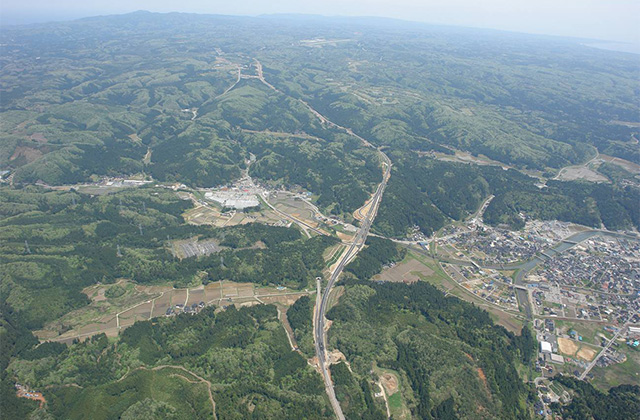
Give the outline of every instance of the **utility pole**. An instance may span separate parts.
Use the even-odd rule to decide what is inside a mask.
[[[117,244],[117,257],[122,257],[121,249],[120,248],[119,244]]]
[[[122,200],[123,199],[119,198],[119,209],[120,211],[124,210],[121,208],[123,207]]]
[[[138,228],[139,226],[139,229],[140,235],[143,236],[143,230],[140,222]]]
[[[27,240],[25,240],[25,251],[29,254],[31,254],[31,251],[29,246]]]
[[[146,206],[146,202],[143,201],[143,212],[146,213],[147,211]]]

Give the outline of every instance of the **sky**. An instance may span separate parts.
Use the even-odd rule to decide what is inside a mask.
[[[133,0],[0,0],[0,22],[4,25],[71,19],[102,14],[116,14],[142,10],[165,12],[171,11],[239,15],[254,15],[278,13],[293,13],[316,14],[331,16],[375,16],[396,18],[430,23],[504,30],[529,33],[566,36],[632,43],[640,46],[640,0],[318,0],[314,1],[290,0]]]

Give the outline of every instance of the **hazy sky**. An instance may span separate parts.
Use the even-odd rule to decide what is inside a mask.
[[[270,13],[304,13],[328,15],[380,16],[442,24],[500,29],[522,32],[581,37],[640,43],[640,0],[632,0],[319,0],[313,1],[305,0],[132,0],[0,0],[0,18],[4,24],[59,20],[101,14],[124,13],[142,9],[151,11],[164,12],[173,11],[224,14],[255,15]]]

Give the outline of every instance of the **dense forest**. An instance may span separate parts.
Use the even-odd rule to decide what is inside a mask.
[[[218,418],[230,419],[261,418],[329,418],[332,414],[324,393],[321,379],[298,353],[291,351],[284,330],[277,319],[277,309],[269,304],[237,309],[233,305],[220,313],[210,306],[198,314],[140,322],[125,330],[115,344],[101,334],[69,347],[43,344],[35,348],[31,333],[15,334],[22,343],[13,344],[10,355],[19,357],[10,364],[9,372],[21,382],[37,388],[47,388],[47,411],[56,418],[80,419],[89,417],[97,419],[138,418],[133,415],[151,406],[161,414],[166,411],[169,419],[212,418],[212,409],[205,384],[199,377],[210,383]],[[16,402],[3,407],[6,418],[20,418],[35,408],[33,404],[17,400],[11,391]],[[187,370],[163,367],[180,366]]]
[[[566,420],[574,420],[591,418],[599,420],[622,420],[637,417],[640,410],[640,385],[620,385],[612,388],[606,393],[601,392],[588,383],[568,376],[555,376],[554,381],[568,388],[573,396],[570,403],[566,405],[552,403],[550,407],[556,413]]]
[[[530,365],[535,357],[535,339],[526,325],[517,336],[494,324],[487,312],[453,296],[445,297],[443,293],[428,283],[418,282],[410,285],[402,283],[370,282],[370,278],[381,270],[382,264],[397,260],[401,255],[396,244],[388,240],[369,238],[368,245],[349,266],[356,278],[343,280],[346,289],[338,304],[328,312],[327,317],[333,321],[329,336],[330,343],[344,353],[353,371],[353,376],[339,367],[344,382],[341,402],[348,412],[350,406],[360,404],[359,413],[371,410],[372,418],[376,416],[373,406],[361,404],[368,398],[363,396],[364,384],[372,379],[372,368],[377,367],[393,370],[402,380],[401,398],[414,417],[426,419],[487,418],[524,419],[530,416],[528,407],[535,394],[521,380],[516,370],[520,364]],[[374,264],[378,270],[361,270],[369,264]]]
[[[352,274],[356,277],[363,280],[368,280],[374,275],[382,271],[383,266],[403,259],[406,253],[405,249],[398,246],[390,240],[373,237],[368,237],[365,243],[365,248],[359,253],[357,258],[345,267],[345,271]]]
[[[640,190],[631,186],[621,186],[617,184],[593,183],[581,181],[559,181],[549,180],[542,189],[538,180],[513,169],[505,170],[499,167],[473,165],[440,161],[410,153],[395,152],[390,154],[394,165],[391,179],[373,229],[388,236],[402,237],[410,227],[416,226],[428,236],[452,220],[460,220],[475,212],[489,195],[495,195],[484,214],[484,222],[493,225],[505,225],[513,229],[522,228],[526,220],[562,220],[597,228],[602,225],[613,230],[640,227],[640,211],[637,204],[640,200]]]
[[[329,335],[330,343],[345,354],[358,380],[368,380],[373,365],[391,369],[407,379],[407,387],[402,390],[402,396],[413,415],[419,418],[439,418],[437,413],[450,404],[457,418],[502,418],[506,419],[529,418],[528,400],[533,396],[517,375],[516,366],[526,356],[521,351],[518,337],[493,323],[486,312],[454,297],[446,297],[431,285],[421,282],[410,285],[399,283],[374,283],[346,282],[346,291],[339,304],[331,309],[327,315],[333,322]]]

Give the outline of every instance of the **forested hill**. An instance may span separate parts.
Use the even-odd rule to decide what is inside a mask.
[[[560,181],[550,180],[542,187],[538,178],[533,178],[513,169],[505,170],[498,166],[482,166],[440,161],[408,152],[390,152],[394,166],[391,178],[374,225],[374,230],[388,236],[404,237],[408,227],[417,226],[425,234],[430,235],[452,220],[462,220],[475,212],[489,195],[495,196],[484,213],[484,222],[493,225],[506,225],[513,229],[521,229],[526,221],[522,215],[529,220],[561,220],[598,228],[603,225],[612,230],[640,228],[640,213],[638,205],[640,201],[640,189],[627,185],[573,181]]]
[[[340,257],[340,239],[347,243],[349,226],[336,222],[329,235],[304,236],[280,216],[237,226],[191,225],[185,215],[204,200],[202,188],[225,187],[248,174],[264,192],[305,190],[321,212],[349,222],[382,181],[381,150],[390,158],[392,172],[371,231],[385,237],[402,237],[416,228],[429,235],[449,223],[472,215],[490,195],[495,196],[483,214],[485,223],[519,229],[530,219],[556,219],[615,230],[640,228],[640,176],[634,171],[640,162],[640,93],[636,56],[585,47],[574,40],[360,18],[244,17],[138,12],[129,14],[0,29],[0,396],[3,404],[0,417],[87,418],[211,418],[214,410],[220,418],[327,418],[333,415],[320,375],[311,368],[314,295],[294,300],[293,295],[313,295],[318,278]],[[341,350],[348,361],[331,366],[337,396],[349,418],[384,418],[382,400],[372,397],[378,373],[391,370],[402,383],[403,400],[414,418],[528,419],[532,398],[516,367],[532,360],[533,339],[526,328],[517,336],[494,324],[487,313],[425,284],[379,284],[369,279],[384,267],[401,260],[405,253],[387,238],[369,238],[363,251],[344,270],[343,296],[331,304],[329,346]],[[99,334],[82,343],[39,345],[33,332],[44,327],[61,334],[105,315],[98,303],[95,318],[77,310],[123,288],[199,288],[215,281],[220,287],[219,308],[205,307],[198,314],[172,316],[179,300],[167,295],[168,314],[122,329],[120,314],[136,309],[123,300],[114,309],[117,338]],[[277,306],[265,304],[236,309],[224,296],[223,281],[289,289]],[[572,406],[555,409],[575,416],[600,412],[590,389],[575,387],[582,395]],[[16,397],[14,384],[19,381],[46,391],[46,410],[36,410],[36,402]],[[570,164],[585,170],[601,157],[597,182],[559,179]],[[104,181],[111,177],[154,180],[150,185],[119,189],[76,185]],[[203,240],[216,252],[180,260],[172,247]],[[636,389],[622,387],[610,396],[628,402]],[[209,209],[215,216],[200,215],[208,223],[226,208]],[[78,315],[73,328],[64,322],[70,312]],[[102,289],[89,296],[87,291],[99,283]],[[306,220],[326,219],[309,212]]]
[[[442,292],[424,282],[408,285],[401,283],[357,283],[347,283],[345,295],[327,315],[333,322],[330,332],[330,342],[347,357],[357,380],[370,377],[371,365],[393,370],[402,377],[410,388],[406,393],[413,416],[424,419],[441,418],[439,412],[448,411],[450,418],[471,419],[485,418],[520,419],[529,418],[528,404],[529,392],[516,373],[516,364],[525,357],[531,358],[530,352],[523,352],[518,349],[528,349],[533,343],[521,344],[522,337],[512,335],[501,327],[495,326],[486,312],[454,297],[444,297]],[[350,401],[362,398],[356,388],[345,394]]]
[[[129,15],[100,17],[70,22],[2,29],[1,85],[4,141],[0,153],[0,165],[17,169],[16,181],[76,182],[97,175],[146,171],[161,179],[175,178],[196,184],[217,184],[237,176],[244,149],[231,141],[231,127],[318,134],[319,122],[292,98],[302,98],[327,116],[377,144],[407,149],[429,150],[445,146],[466,150],[517,166],[544,169],[584,161],[599,151],[640,163],[640,154],[632,138],[638,114],[637,62],[632,55],[592,49],[570,40],[364,19],[292,19],[280,17],[253,18],[136,12]],[[239,68],[248,76],[257,76],[256,59],[262,63],[267,80],[288,97],[271,92],[267,100],[257,79],[243,79],[226,95],[221,95],[236,82]],[[158,151],[157,160],[142,162],[149,147]]]

